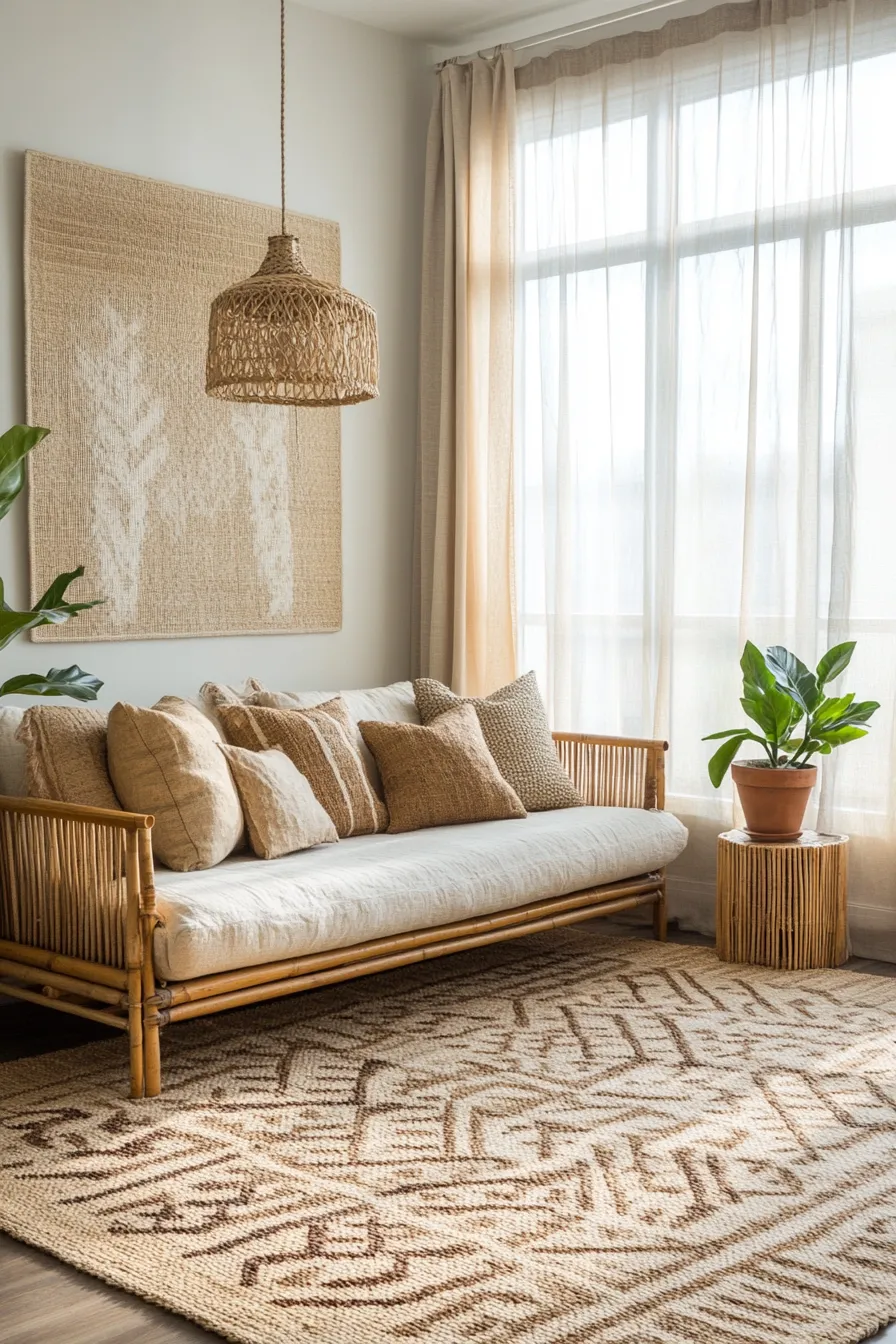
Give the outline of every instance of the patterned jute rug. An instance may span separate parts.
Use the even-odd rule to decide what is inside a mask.
[[[172,1029],[164,1038],[165,1092],[156,1102],[128,1103],[124,1043],[116,1040],[0,1069],[0,1224],[15,1236],[246,1344],[416,1344],[853,1344],[896,1315],[896,981],[841,972],[784,973],[720,964],[710,950],[607,939],[569,931],[539,937]]]

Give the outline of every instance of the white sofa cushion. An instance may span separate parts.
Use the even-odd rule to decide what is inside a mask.
[[[26,769],[26,752],[25,745],[17,740],[16,735],[25,712],[24,708],[4,706],[0,708],[0,796],[24,797],[26,793],[25,773]]]
[[[524,819],[458,825],[396,835],[375,834],[271,861],[235,856],[205,873],[158,873],[157,906],[161,921],[153,936],[156,973],[165,980],[181,980],[327,950],[498,911],[652,871],[671,862],[684,848],[688,833],[672,814],[638,809],[585,807],[532,814]]]

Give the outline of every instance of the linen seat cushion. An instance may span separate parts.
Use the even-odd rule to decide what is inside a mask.
[[[416,700],[422,723],[428,724],[455,705],[470,704],[476,711],[486,743],[503,777],[511,786],[528,812],[582,806],[584,801],[559,761],[534,672],[530,672],[484,698],[460,697],[440,682],[424,677],[414,682]]]
[[[309,782],[280,748],[258,752],[220,742],[219,747],[228,761],[240,798],[253,852],[260,858],[273,859],[318,845],[338,841],[338,835],[330,817],[317,800]]]
[[[151,833],[153,853],[170,868],[179,871],[192,871],[216,865],[243,843],[245,828],[239,797],[226,760],[219,748],[222,737],[199,708],[176,697],[164,697],[151,710],[121,703],[112,708],[108,717],[107,744],[109,767],[115,790],[126,810],[154,815],[155,823]]]
[[[17,736],[25,749],[25,772],[27,795],[32,797],[115,810],[122,810],[109,773],[107,755],[107,710],[77,706],[41,706],[29,707],[23,715]]]
[[[157,908],[161,921],[154,934],[155,965],[158,977],[173,981],[344,947],[361,942],[482,915],[653,871],[672,861],[686,846],[687,830],[671,814],[638,809],[586,807],[533,814],[525,819],[451,826],[399,834],[375,834],[313,849],[272,862],[236,855],[208,873],[157,873]]]
[[[311,709],[276,709],[241,704],[223,704],[218,709],[225,736],[231,744],[254,750],[280,747],[308,780],[317,799],[331,817],[340,838],[385,830],[389,820],[386,809],[372,787],[362,762],[354,746],[354,727],[339,697]]]
[[[462,703],[438,717],[430,726],[363,721],[358,726],[379,767],[389,813],[389,831],[395,833],[445,825],[526,817],[526,812],[516,794],[503,778],[486,745],[474,707]]]

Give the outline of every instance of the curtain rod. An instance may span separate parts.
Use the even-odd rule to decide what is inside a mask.
[[[523,51],[585,33],[629,19],[633,19],[689,2],[686,0],[659,0],[659,3],[644,4],[617,11],[603,17],[565,28],[556,29],[538,36],[502,44],[476,52],[470,52],[465,55],[455,56],[439,63],[439,67],[448,64],[472,59],[476,55],[484,55],[486,51],[492,50],[496,51],[505,46],[515,51]]]

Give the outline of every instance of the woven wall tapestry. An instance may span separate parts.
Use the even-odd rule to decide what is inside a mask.
[[[271,208],[29,151],[26,160],[27,421],[52,428],[52,434],[30,460],[30,546],[32,603],[57,573],[83,564],[87,572],[70,593],[107,600],[72,623],[33,631],[39,641],[107,640],[335,630],[341,626],[340,411],[226,403],[204,394],[204,365],[210,299],[261,264],[268,233],[279,232],[279,213]],[[333,222],[289,214],[286,229],[298,236],[311,272],[332,281],[340,280],[340,228]]]

